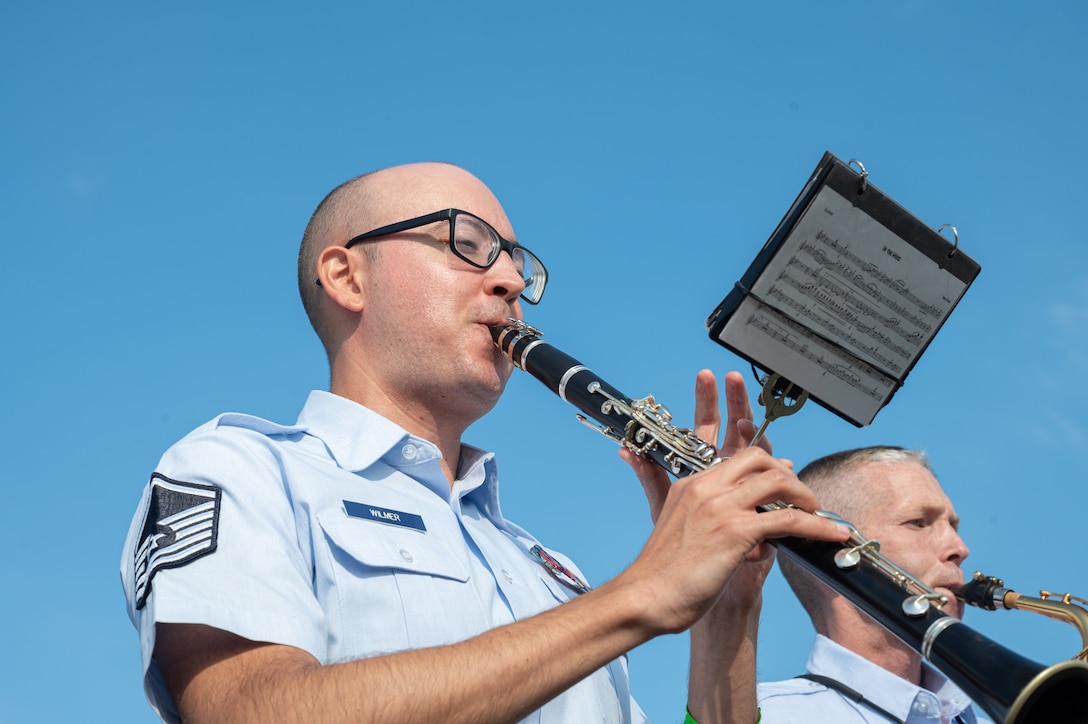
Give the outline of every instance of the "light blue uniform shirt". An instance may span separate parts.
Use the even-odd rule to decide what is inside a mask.
[[[463,446],[460,472],[452,492],[442,471],[438,449],[364,407],[328,392],[312,392],[294,427],[228,412],[195,430],[167,451],[143,494],[126,541],[120,569],[130,617],[140,634],[145,692],[155,711],[167,722],[179,720],[153,656],[156,622],[205,624],[252,640],[297,646],[327,664],[393,652],[454,643],[531,616],[575,597],[579,593],[549,573],[529,551],[537,539],[502,516],[498,503],[497,472],[493,454]],[[622,657],[583,680],[527,718],[525,722],[642,722],[646,718],[630,696],[626,657]],[[582,574],[565,556],[548,551],[579,578]]]
[[[952,721],[958,715],[965,724],[981,724],[990,720],[977,717],[966,694],[937,671],[923,662],[923,687],[917,686],[875,664],[821,635],[817,636],[807,664],[807,672],[837,680],[908,724],[933,724]],[[758,684],[758,696],[764,724],[775,724],[781,722],[808,722],[844,724],[887,724],[888,718],[861,703],[855,702],[834,689],[806,679],[795,678],[783,681]]]

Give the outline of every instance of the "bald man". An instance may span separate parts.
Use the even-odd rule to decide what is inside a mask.
[[[759,684],[759,697],[767,720],[881,724],[885,722],[974,724],[979,719],[965,693],[922,660],[921,656],[846,600],[812,578],[784,556],[779,560],[782,572],[811,619],[817,634],[805,675],[785,681]],[[970,551],[958,533],[960,519],[923,453],[890,446],[877,446],[834,453],[811,463],[798,474],[828,508],[854,524],[865,537],[880,541],[880,552],[916,578],[948,596],[949,602],[944,611],[960,619],[964,606],[949,590],[964,583],[961,567]]]
[[[302,301],[329,358],[330,390],[311,393],[295,425],[283,425],[240,414],[220,415],[168,449],[145,489],[126,542],[121,571],[130,616],[140,634],[146,694],[165,721],[570,722],[635,722],[645,720],[629,690],[625,652],[654,637],[693,628],[688,710],[699,722],[755,722],[754,632],[768,560],[765,538],[789,534],[843,541],[848,532],[825,520],[793,510],[757,515],[756,506],[780,499],[812,511],[818,503],[785,463],[758,449],[746,450],[708,471],[673,484],[662,473],[627,454],[646,490],[655,527],[638,559],[614,579],[592,589],[571,561],[500,515],[494,455],[462,443],[463,432],[496,404],[512,369],[493,344],[488,327],[522,315],[521,302],[539,303],[548,277],[540,258],[519,243],[501,205],[485,185],[462,168],[430,163],[390,168],[353,179],[335,189],[317,206],[298,253]],[[742,382],[733,374],[726,379],[728,417],[721,452],[735,453],[754,432]],[[716,381],[705,370],[697,380],[697,433],[716,441],[720,425]]]

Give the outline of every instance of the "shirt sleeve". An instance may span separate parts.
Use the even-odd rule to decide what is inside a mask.
[[[218,427],[212,422],[186,437],[166,453],[145,489],[127,537],[120,567],[129,615],[139,633],[145,689],[154,709],[165,717],[173,708],[153,658],[156,623],[200,623],[253,640],[288,645],[307,651],[320,661],[325,659],[327,632],[321,608],[313,592],[313,570],[307,536],[300,534],[276,450],[261,433],[234,427]]]

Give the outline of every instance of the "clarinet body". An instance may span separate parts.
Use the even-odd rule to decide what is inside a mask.
[[[1003,724],[1033,724],[1037,722],[1088,722],[1088,663],[1070,660],[1047,667],[1017,654],[939,610],[947,599],[879,554],[879,543],[865,539],[854,527],[850,541],[840,544],[790,537],[772,541],[781,555],[786,555],[890,631],[954,682],[994,720]],[[619,443],[681,477],[701,471],[721,462],[712,443],[701,440],[690,431],[673,425],[669,411],[649,397],[639,400],[628,398],[574,358],[541,340],[541,332],[513,318],[509,324],[490,328],[497,347],[520,369],[530,374],[581,412],[579,419]],[[784,504],[777,503],[761,507],[761,512],[777,509]],[[834,514],[817,510],[816,514],[846,522]]]

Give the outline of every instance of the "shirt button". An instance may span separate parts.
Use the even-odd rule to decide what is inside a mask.
[[[934,719],[938,718],[940,708],[940,704],[935,697],[927,692],[920,692],[913,703],[912,709],[913,713],[924,719]]]
[[[413,459],[417,456],[418,452],[417,448],[413,445],[407,443],[402,449],[402,453],[403,457],[409,460]]]
[[[410,552],[404,549],[400,549],[400,554],[405,561],[410,563],[414,561],[414,558]]]
[[[513,583],[513,578],[511,574],[506,570],[502,568],[501,574],[505,580],[509,583]]]

